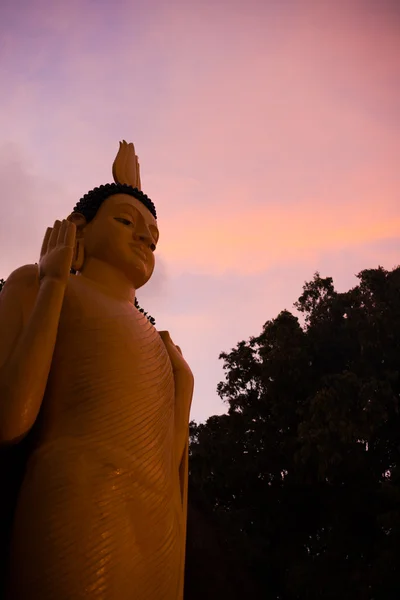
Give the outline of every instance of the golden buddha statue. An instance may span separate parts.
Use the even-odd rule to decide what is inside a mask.
[[[141,192],[139,165],[133,144],[122,142],[113,166],[114,183],[94,189],[81,199],[70,216],[46,231],[38,265],[24,265],[10,275],[0,296],[0,441],[4,444],[18,443],[36,424],[35,446],[30,454],[17,503],[11,543],[8,594],[9,600],[182,600],[183,588],[187,493],[188,425],[194,378],[178,347],[173,343],[168,332],[158,332],[146,316],[135,307],[136,290],[150,280],[155,264],[154,254],[159,235],[154,203]]]

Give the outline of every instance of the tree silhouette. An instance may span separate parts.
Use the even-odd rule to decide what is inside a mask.
[[[228,415],[210,417],[205,424],[191,424],[190,489],[193,497],[199,497],[221,532],[224,548],[241,558],[244,573],[252,585],[256,584],[260,598],[315,600],[352,599],[372,600],[400,598],[400,584],[397,572],[400,567],[400,420],[398,406],[400,391],[400,268],[389,271],[379,268],[360,272],[358,285],[346,293],[336,293],[331,278],[323,278],[317,273],[312,281],[306,284],[296,306],[304,318],[305,326],[301,327],[297,317],[286,310],[265,324],[260,335],[241,342],[230,353],[221,353],[226,379],[218,385],[218,394],[229,406]]]

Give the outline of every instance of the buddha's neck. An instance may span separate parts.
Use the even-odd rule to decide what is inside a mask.
[[[126,301],[134,304],[135,294],[135,290],[131,282],[125,276],[125,275],[111,266],[96,259],[88,259],[85,264],[81,272],[77,276],[87,280],[106,293],[121,301]]]

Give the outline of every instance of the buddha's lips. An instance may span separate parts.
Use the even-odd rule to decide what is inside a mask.
[[[135,244],[131,244],[131,248],[146,262],[147,262],[147,258],[146,254],[139,245]]]

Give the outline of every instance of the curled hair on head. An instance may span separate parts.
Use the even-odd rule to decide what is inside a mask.
[[[103,202],[111,196],[122,193],[132,196],[141,202],[152,214],[156,218],[157,218],[155,206],[150,198],[140,190],[125,184],[115,183],[98,186],[97,187],[85,194],[77,203],[72,212],[77,212],[83,215],[86,219],[87,223],[93,219]]]

